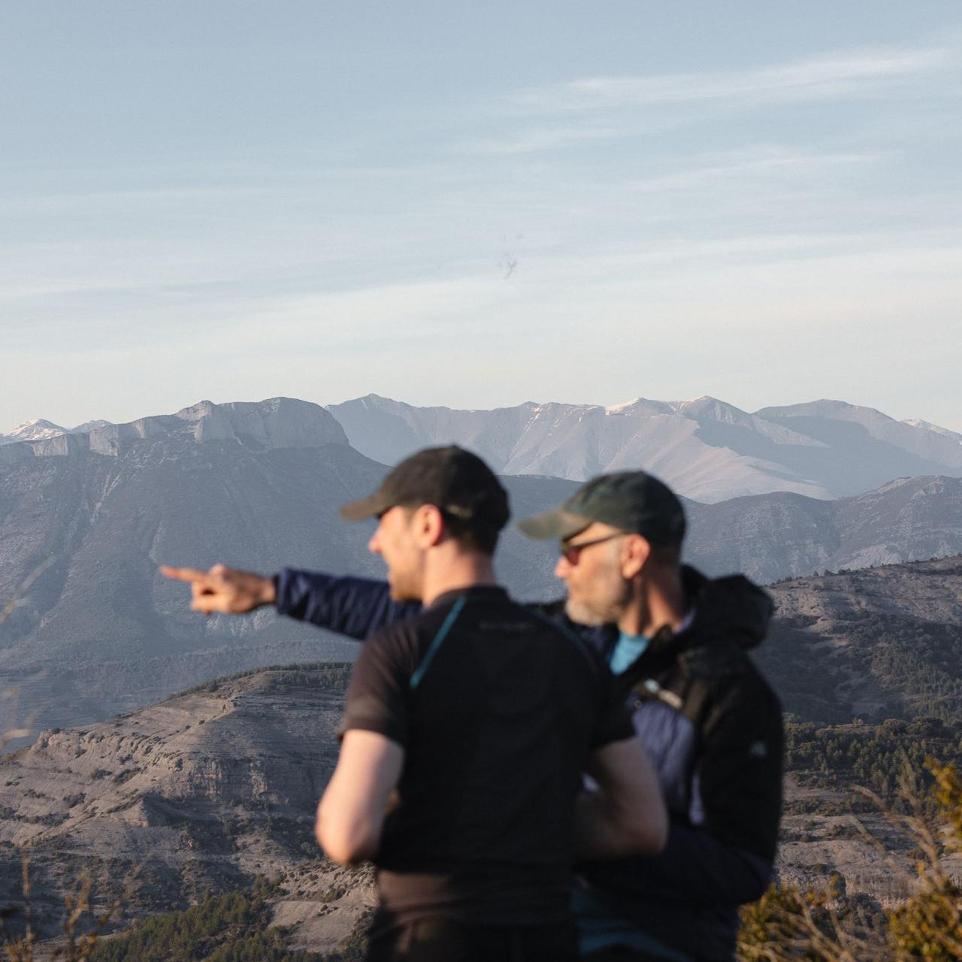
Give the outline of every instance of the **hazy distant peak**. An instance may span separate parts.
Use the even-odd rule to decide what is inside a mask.
[[[3,437],[6,442],[44,440],[68,433],[67,429],[45,419],[39,418],[25,421]]]
[[[857,405],[845,401],[832,399],[818,399],[818,400],[791,405],[766,407],[754,413],[763,417],[826,417],[838,419],[860,421],[878,419],[895,423],[894,419],[874,408]]]
[[[21,430],[20,435],[6,437],[4,442],[26,441],[31,443],[8,448],[3,458],[9,463],[26,456],[62,456],[88,449],[98,454],[117,455],[132,443],[146,439],[188,439],[197,443],[230,440],[265,448],[312,447],[330,443],[348,444],[346,435],[334,417],[317,404],[292,398],[273,398],[258,402],[233,402],[219,405],[205,399],[172,414],[149,416],[120,424],[103,421],[89,422],[69,432],[47,422],[32,422],[32,433]]]
[[[670,403],[640,397],[633,400],[610,406],[605,409],[606,414],[613,415],[647,415],[670,414],[674,413],[674,408]]]
[[[905,419],[902,423],[914,428],[924,429],[945,437],[955,440],[962,444],[962,434],[921,419]]]
[[[342,403],[354,403],[369,407],[409,406],[404,402],[385,397],[372,392],[362,397],[348,400]]]
[[[101,419],[95,419],[80,424],[70,429],[68,433],[73,434],[87,434],[94,430],[96,430],[111,426],[113,422]]]
[[[202,400],[175,412],[175,416],[183,420],[190,421],[195,421],[212,414],[217,406],[212,402],[208,400]]]
[[[704,418],[731,424],[750,423],[751,415],[733,405],[710,396],[705,395],[694,399],[673,403],[672,407],[679,413],[697,419]]]

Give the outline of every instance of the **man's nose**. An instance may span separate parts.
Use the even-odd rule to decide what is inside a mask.
[[[381,548],[379,536],[380,531],[378,528],[374,533],[369,540],[368,547],[369,552],[376,554],[381,554]]]
[[[555,577],[565,581],[571,570],[571,565],[563,555],[559,556],[559,557],[554,570]]]

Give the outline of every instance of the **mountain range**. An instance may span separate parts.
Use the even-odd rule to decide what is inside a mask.
[[[270,572],[285,565],[378,577],[383,565],[365,549],[371,526],[343,524],[336,513],[340,504],[377,485],[387,468],[355,450],[333,415],[317,405],[289,399],[217,405],[204,401],[176,413],[0,447],[0,599],[16,601],[0,624],[0,688],[17,688],[36,725],[65,726],[129,711],[207,679],[267,665],[354,658],[355,645],[263,610],[248,618],[198,617],[187,609],[185,588],[157,576],[159,563],[205,566],[218,562]],[[686,503],[691,523],[685,558],[711,575],[741,570],[762,583],[813,572],[924,558],[962,551],[962,478],[907,478],[851,498],[827,501],[784,492],[744,497],[714,504]],[[517,597],[534,600],[558,596],[559,586],[553,575],[557,547],[524,539],[512,528],[506,532],[497,557],[499,575]],[[504,478],[517,517],[558,504],[578,487],[574,481],[530,475]]]
[[[601,472],[642,467],[661,477],[681,494],[703,503],[781,490],[826,500],[863,493],[897,478],[926,475],[962,476],[962,435],[921,422],[899,422],[875,410],[829,399],[782,407],[767,407],[751,414],[710,396],[678,403],[642,399],[616,406],[529,403],[495,410],[456,410],[443,407],[418,407],[373,395],[329,406],[355,448],[375,460],[391,464],[420,447],[457,441],[479,452],[498,472],[514,475],[541,474],[581,481]]]
[[[248,618],[200,617],[188,611],[186,589],[157,575],[159,563],[208,566],[216,562],[271,572],[285,565],[377,576],[384,566],[365,549],[372,525],[348,525],[336,514],[340,504],[376,487],[386,469],[352,449],[332,415],[308,402],[279,399],[262,403],[198,404],[175,414],[0,448],[0,599],[17,601],[0,627],[0,688],[15,687],[38,725],[65,725],[136,708],[202,680],[266,664],[353,658],[354,645],[263,610]],[[539,596],[552,589],[552,548],[507,532],[499,557],[516,590],[526,596]],[[573,484],[552,479],[505,479],[517,512],[539,511],[567,495]]]
[[[752,414],[711,396],[678,402],[640,399],[616,406],[530,402],[493,410],[461,410],[444,407],[418,407],[372,394],[328,407],[354,448],[378,463],[393,464],[420,447],[455,442],[477,450],[499,473],[509,475],[544,475],[581,481],[603,471],[642,467],[662,477],[681,494],[703,503],[783,490],[825,500],[859,494],[901,477],[928,475],[962,476],[962,435],[922,420],[897,421],[876,410],[831,400],[762,408]],[[0,438],[0,445],[26,440],[42,440],[69,434],[98,434],[113,425],[95,420],[68,430],[43,419],[27,423]]]

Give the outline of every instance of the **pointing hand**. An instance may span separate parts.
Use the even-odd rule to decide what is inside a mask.
[[[273,579],[251,572],[228,568],[222,564],[218,564],[206,571],[183,567],[161,566],[160,571],[163,576],[191,584],[191,609],[205,614],[216,613],[243,614],[275,601],[276,595]]]

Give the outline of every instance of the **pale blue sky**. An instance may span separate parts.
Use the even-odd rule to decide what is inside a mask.
[[[250,400],[282,394],[330,403],[372,391],[416,403],[489,408],[529,399],[613,403],[640,396],[671,400],[711,393],[747,409],[830,396],[962,430],[958,383],[962,346],[962,9],[957,2],[698,2],[385,3],[33,0],[5,6],[0,39],[0,432],[36,415],[70,425],[97,416],[117,421],[176,409],[198,400]]]

